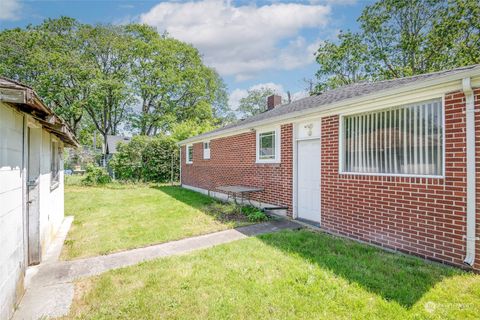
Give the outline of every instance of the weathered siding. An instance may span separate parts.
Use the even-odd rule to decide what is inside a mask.
[[[23,292],[23,279],[25,267],[24,259],[23,234],[23,170],[22,154],[23,148],[23,116],[10,107],[0,103],[0,242],[1,246],[0,253],[0,319],[8,319],[12,313],[14,304]]]
[[[0,242],[1,246],[0,255],[0,319],[8,319],[13,313],[14,307],[23,293],[23,280],[26,265],[24,247],[24,209],[25,202],[24,198],[26,177],[26,167],[27,155],[23,153],[24,131],[24,115],[7,105],[0,103]],[[54,136],[45,130],[41,130],[41,135],[37,140],[41,146],[35,150],[40,150],[40,179],[39,186],[40,242],[41,256],[44,257],[50,244],[63,221],[64,213],[63,201],[64,197],[63,170],[63,159],[60,163],[60,181],[57,188],[51,190],[51,142]]]
[[[40,182],[39,186],[40,202],[40,233],[41,251],[42,257],[44,257],[49,246],[56,234],[64,218],[64,195],[63,170],[60,171],[60,182],[56,188],[51,189],[51,141],[56,137],[43,130],[42,139],[42,154],[40,170]],[[63,156],[60,162],[60,168],[63,168]]]

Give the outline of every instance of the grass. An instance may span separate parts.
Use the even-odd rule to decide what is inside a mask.
[[[88,187],[82,186],[74,179],[68,179],[65,191],[65,211],[67,215],[74,215],[74,222],[66,240],[62,255],[62,259],[72,259],[106,254],[122,250],[145,246],[222,230],[248,224],[248,218],[219,213],[224,212],[232,212],[232,206],[219,203],[204,195],[188,190],[173,186],[162,186],[109,184],[103,187]],[[215,211],[209,210],[211,206],[215,206]]]
[[[126,268],[111,271],[99,276],[82,280],[77,283],[74,303],[68,318],[89,319],[475,319],[480,313],[480,276],[419,259],[390,253],[351,241],[305,230],[295,231],[286,231],[243,240],[186,255],[161,259]]]

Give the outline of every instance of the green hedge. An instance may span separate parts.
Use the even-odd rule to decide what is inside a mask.
[[[117,152],[109,162],[109,166],[113,170],[115,178],[120,180],[131,181],[156,182],[167,182],[171,181],[173,171],[173,181],[179,181],[179,150],[174,139],[164,136],[160,136],[152,138],[145,136],[136,136],[128,143],[120,143],[117,147]]]
[[[94,185],[104,185],[111,182],[111,178],[108,174],[108,173],[105,169],[93,164],[89,164],[86,168],[86,171],[85,175],[82,180],[81,179],[82,184],[91,186]]]

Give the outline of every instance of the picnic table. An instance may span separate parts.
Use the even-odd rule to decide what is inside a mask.
[[[231,197],[233,199],[235,204],[238,204],[237,199],[239,196],[242,204],[244,199],[248,201],[251,205],[251,201],[250,196],[252,193],[265,191],[264,190],[263,188],[262,188],[250,186],[238,185],[233,185],[229,186],[223,186],[217,187],[215,188],[226,193],[227,195],[227,199],[228,201]]]

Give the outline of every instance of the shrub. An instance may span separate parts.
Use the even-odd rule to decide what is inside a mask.
[[[113,157],[109,164],[113,170],[117,179],[127,181],[160,182],[166,182],[172,180],[172,169],[173,171],[173,180],[177,181],[179,177],[179,152],[175,142],[172,138],[164,136],[160,136],[153,138],[142,136],[136,136],[128,143],[120,143],[117,147],[117,152]]]
[[[243,214],[247,216],[248,220],[252,222],[259,222],[268,220],[268,217],[264,212],[257,208],[253,206],[243,206],[241,210]]]
[[[103,185],[111,182],[111,178],[110,177],[105,169],[92,164],[91,164],[87,166],[84,178],[82,180],[82,184],[87,185]]]

